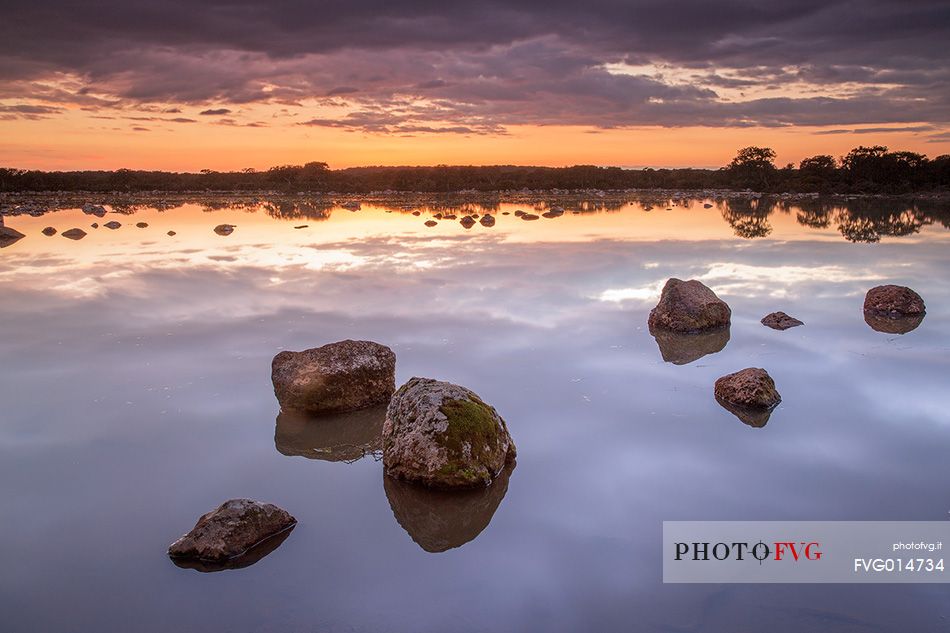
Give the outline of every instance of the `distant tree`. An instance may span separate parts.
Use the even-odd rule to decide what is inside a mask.
[[[737,154],[727,168],[736,184],[743,187],[767,190],[776,180],[776,167],[774,163],[776,153],[771,148],[765,147],[750,146],[738,150]]]

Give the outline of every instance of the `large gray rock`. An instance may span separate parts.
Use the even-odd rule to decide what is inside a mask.
[[[516,450],[505,423],[494,408],[484,402],[471,390],[449,383],[426,378],[413,377],[395,393],[389,405],[383,431],[383,461],[386,475],[436,488],[463,488],[489,485],[505,466],[515,459]]]
[[[662,291],[660,300],[655,308],[651,311],[648,322],[650,329],[664,329],[684,333],[695,333],[728,326],[731,319],[731,308],[709,288],[697,280],[683,281],[672,277],[666,283]]]
[[[231,499],[200,518],[192,530],[175,541],[168,549],[168,555],[175,558],[221,563],[242,556],[255,546],[292,528],[296,523],[296,519],[284,510],[272,504],[266,504],[247,499]]]
[[[374,342],[346,340],[299,352],[285,351],[276,355],[272,362],[272,379],[276,396],[282,408],[318,414],[342,413],[387,403],[395,390],[395,355],[390,348]]]

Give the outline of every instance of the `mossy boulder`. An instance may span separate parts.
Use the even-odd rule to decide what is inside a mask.
[[[666,282],[657,305],[650,313],[648,323],[651,330],[664,329],[682,333],[696,333],[729,326],[731,321],[731,309],[713,291],[698,280],[683,281],[672,277]]]
[[[383,462],[386,475],[431,487],[446,489],[486,486],[515,458],[516,451],[505,422],[493,407],[487,404],[475,393],[464,387],[427,378],[414,377],[395,392],[389,405],[383,430]]]

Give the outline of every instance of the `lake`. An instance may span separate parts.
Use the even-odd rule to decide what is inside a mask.
[[[950,203],[877,199],[775,199],[705,194],[593,194],[565,195],[336,197],[216,195],[131,199],[84,213],[80,198],[46,196],[6,201],[5,224],[26,236],[0,249],[0,403],[0,497],[3,501],[0,600],[4,631],[697,631],[948,631],[950,598],[942,585],[663,585],[660,535],[663,520],[945,520],[950,518],[950,274]],[[332,422],[280,416],[269,375],[272,356],[348,338],[378,341],[396,351],[397,385],[421,375],[466,385],[499,410],[518,446],[517,466],[488,489],[455,495],[433,493],[384,479],[377,451],[381,410]],[[165,549],[204,513],[235,496],[275,503],[295,515],[300,523],[278,547],[250,566],[210,573],[173,565]],[[646,327],[649,313],[667,278],[700,279],[732,306],[729,334],[713,341],[655,340]],[[784,400],[764,426],[749,426],[718,404],[712,395],[715,378],[746,367],[766,367]],[[927,316],[904,334],[876,331],[865,322],[861,303],[869,287],[890,283],[911,286],[927,301]],[[759,319],[780,309],[806,323],[787,332],[765,328]],[[459,224],[466,213],[494,216],[494,226]],[[76,241],[61,236],[73,227],[88,233]],[[229,236],[212,231],[219,224],[235,225]]]

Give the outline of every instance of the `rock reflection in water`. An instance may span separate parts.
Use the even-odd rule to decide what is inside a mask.
[[[314,416],[294,411],[281,411],[276,420],[275,445],[279,452],[288,456],[301,456],[313,459],[350,462],[358,460],[367,455],[379,452],[382,447],[381,435],[386,413],[386,404],[349,413],[321,416]]]
[[[289,536],[296,525],[292,525],[285,530],[258,543],[240,555],[222,562],[194,559],[170,557],[175,565],[184,569],[192,569],[205,573],[246,568],[256,563],[277,549]]]
[[[898,316],[892,317],[888,315],[879,314],[871,312],[864,312],[864,317],[867,324],[875,331],[888,334],[905,334],[916,329],[922,322],[925,316],[923,313],[914,315]]]
[[[730,328],[726,326],[702,333],[690,334],[679,333],[661,328],[650,328],[650,332],[656,341],[664,361],[678,365],[685,365],[708,355],[722,351],[730,339]]]
[[[459,547],[473,540],[488,526],[507,491],[510,476],[515,467],[513,463],[506,466],[488,487],[457,491],[436,490],[409,483],[384,475],[384,489],[397,522],[422,549],[433,554]]]
[[[735,416],[746,425],[756,428],[762,428],[767,424],[774,409],[774,407],[767,408],[751,407],[733,404],[717,397],[716,400],[720,405]]]

